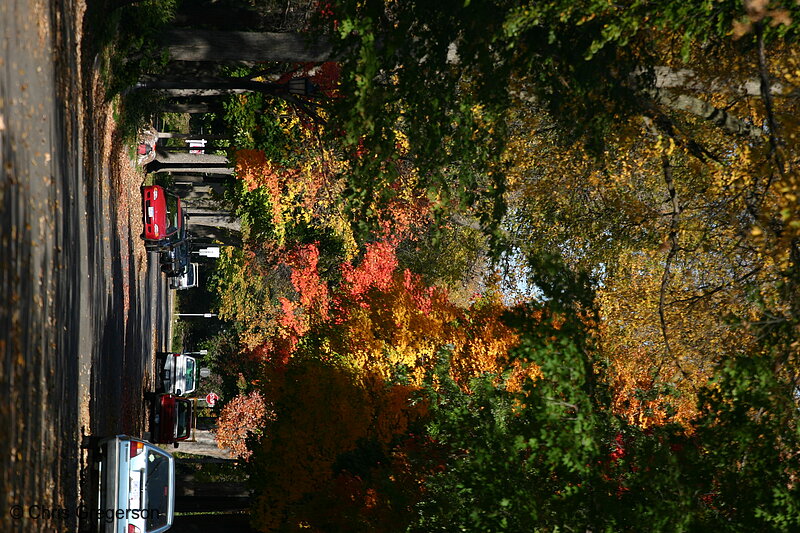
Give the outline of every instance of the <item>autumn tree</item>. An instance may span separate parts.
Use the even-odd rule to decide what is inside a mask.
[[[508,381],[518,388],[538,375],[535,367],[508,359],[508,349],[517,343],[517,337],[501,318],[505,308],[497,299],[483,298],[466,310],[451,303],[442,289],[425,285],[420,276],[399,268],[395,243],[389,238],[366,245],[362,257],[339,264],[337,276],[320,270],[320,250],[316,244],[300,246],[285,257],[295,294],[281,298],[275,333],[252,352],[263,359],[262,371],[253,377],[256,389],[272,402],[276,418],[263,426],[261,443],[253,445],[253,467],[260,493],[253,522],[265,530],[305,522],[327,530],[380,529],[411,520],[409,512],[397,508],[399,499],[415,502],[420,481],[408,459],[416,441],[410,435],[425,415],[427,405],[417,394],[444,350],[452,362],[452,376],[465,390],[473,376],[509,371]],[[332,518],[326,511],[331,505],[348,508],[349,526]]]
[[[238,153],[239,204],[247,218],[250,246],[238,261],[236,283],[247,290],[238,318],[253,321],[247,352],[264,364],[247,381],[275,405],[275,418],[265,425],[252,462],[261,491],[255,517],[262,530],[302,527],[347,531],[347,525],[321,511],[334,506],[344,509],[351,531],[387,528],[501,530],[573,528],[586,530],[793,529],[799,521],[796,505],[798,275],[796,71],[794,4],[686,2],[603,4],[588,2],[424,4],[368,2],[340,3],[335,31],[344,46],[342,98],[326,110],[324,136],[298,132],[300,154],[251,145]],[[223,288],[223,301],[238,313],[233,291]],[[476,289],[453,297],[465,279]]]
[[[231,450],[231,453],[246,460],[252,453],[247,446],[247,439],[257,437],[268,419],[270,414],[263,398],[258,392],[252,392],[247,395],[241,395],[226,402],[217,422],[217,427],[215,433],[215,439],[221,448]]]

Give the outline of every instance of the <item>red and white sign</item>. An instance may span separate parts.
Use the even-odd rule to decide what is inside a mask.
[[[199,139],[195,140],[186,140],[185,142],[188,144],[189,148],[196,148],[194,149],[190,149],[189,152],[191,154],[204,154],[204,148],[207,142],[205,139]]]
[[[205,399],[209,407],[213,407],[219,398],[217,394],[213,392],[210,393],[205,396]]]

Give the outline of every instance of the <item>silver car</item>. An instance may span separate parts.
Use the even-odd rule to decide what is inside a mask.
[[[119,435],[99,441],[98,445],[99,457],[99,479],[97,517],[98,531],[108,533],[158,533],[168,530],[173,524],[175,488],[175,464],[172,455],[149,443],[126,435]]]
[[[184,354],[169,352],[160,352],[157,357],[164,360],[164,364],[161,371],[161,378],[164,391],[179,396],[188,396],[196,390],[198,369],[195,358]]]

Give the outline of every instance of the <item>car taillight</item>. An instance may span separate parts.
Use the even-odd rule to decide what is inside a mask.
[[[153,198],[154,200],[157,199],[158,195],[158,190],[159,189],[155,188],[153,190]]]
[[[129,524],[128,527],[127,532],[130,533],[140,533],[140,532],[139,528],[138,528],[132,524]]]
[[[154,224],[153,228],[153,232],[156,237],[160,236],[159,235],[159,226],[156,224]]]
[[[137,442],[133,441],[135,442],[131,442],[130,449],[130,458],[131,458],[135,457],[141,453],[144,448],[144,444],[141,442]]]

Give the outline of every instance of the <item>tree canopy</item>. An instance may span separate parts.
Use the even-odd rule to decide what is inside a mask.
[[[257,92],[227,95],[217,125],[232,133],[235,184],[226,195],[242,220],[243,247],[225,252],[214,276],[220,315],[232,328],[214,340],[217,369],[234,380],[221,437],[248,459],[256,495],[251,522],[262,531],[429,531],[684,530],[783,531],[800,528],[798,441],[800,297],[800,236],[798,3],[792,1],[666,1],[431,2],[346,0],[321,6],[310,28],[331,38],[338,63],[241,66],[257,84],[281,84],[299,72],[325,86],[324,98],[292,102]]]

